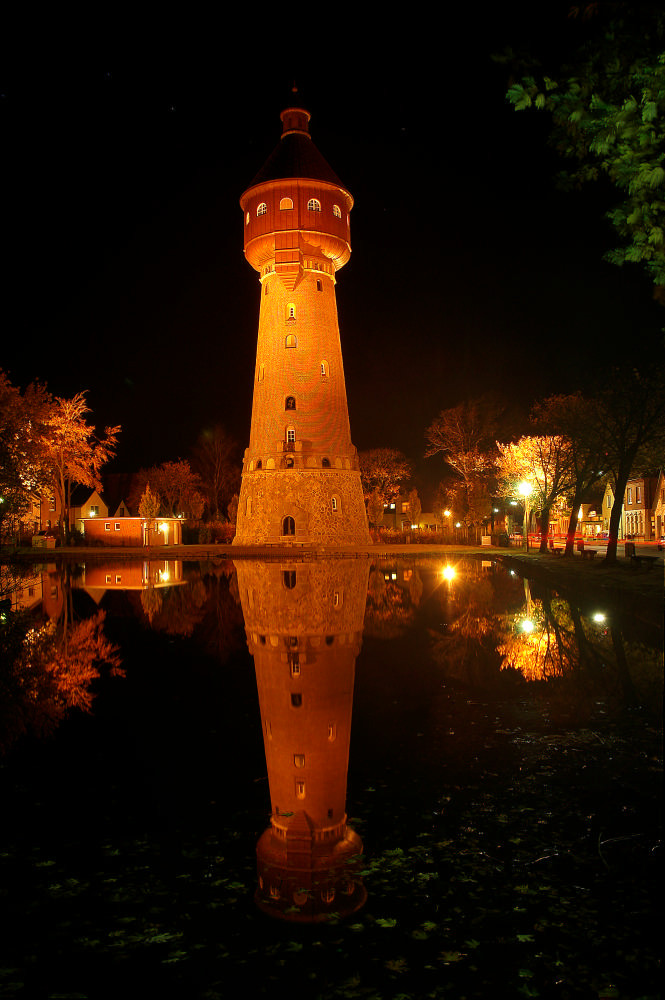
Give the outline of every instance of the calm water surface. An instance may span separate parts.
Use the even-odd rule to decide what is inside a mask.
[[[57,655],[3,666],[3,903],[12,928],[3,940],[0,994],[10,996],[100,996],[140,979],[187,996],[224,997],[238,969],[259,995],[285,980],[312,996],[487,996],[501,988],[507,996],[655,996],[659,947],[653,890],[659,853],[660,712],[663,676],[661,611],[647,605],[572,600],[489,559],[453,559],[450,579],[442,559],[189,563],[158,561],[41,567],[14,587],[12,605],[29,613],[36,637],[49,628]]]

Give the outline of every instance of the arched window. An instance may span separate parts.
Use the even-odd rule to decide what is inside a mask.
[[[288,516],[283,519],[282,528],[282,535],[287,536],[291,536],[295,535],[295,521],[292,516]],[[295,577],[294,582],[295,584]]]
[[[287,320],[296,320],[296,307],[294,303],[288,303],[286,309],[286,316]]]
[[[285,410],[296,410],[296,402],[295,397],[291,396],[287,396],[285,403]]]
[[[317,292],[321,292],[322,290],[322,283],[321,279],[316,279],[316,284]]]
[[[330,460],[326,457],[325,456],[322,460],[322,468],[330,468],[331,466]]]
[[[329,374],[329,366],[327,361],[322,360],[320,366],[320,372],[322,377],[327,377]]]
[[[321,202],[317,199],[313,198],[308,201],[307,207],[309,211],[321,212]]]
[[[283,197],[280,201],[279,206],[280,210],[292,210],[294,206],[293,205],[293,200],[289,197]]]
[[[331,508],[333,512],[337,512],[339,509],[339,502],[337,497],[333,496],[331,499]]]
[[[284,584],[287,589],[294,589],[296,584],[296,570],[287,570],[283,572],[283,580]]]
[[[264,201],[258,205],[257,210],[257,217],[261,216],[266,215],[268,210],[267,205]]]
[[[258,470],[262,468],[262,461],[263,460],[259,459],[256,464],[256,469]]]
[[[334,206],[333,204],[333,216],[341,219],[341,211],[339,206],[335,204]]]
[[[284,464],[286,468],[294,468],[294,460],[292,456],[287,456],[285,459]]]
[[[285,348],[295,348],[297,345],[297,339],[295,335],[290,334],[285,337]]]

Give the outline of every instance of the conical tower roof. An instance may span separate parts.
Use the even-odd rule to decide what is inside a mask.
[[[289,178],[306,178],[331,183],[346,190],[345,186],[337,176],[312,141],[309,131],[310,113],[299,107],[288,107],[280,115],[283,125],[283,130],[280,141],[252,181],[248,189],[264,182]]]

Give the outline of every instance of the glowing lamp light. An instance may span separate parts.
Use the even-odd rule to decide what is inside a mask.
[[[460,528],[461,526],[461,522],[457,521],[455,525],[456,528]]]
[[[518,491],[521,496],[526,497],[530,495],[533,491],[532,485],[528,482],[524,480],[518,484]]]
[[[159,529],[162,533],[167,534],[168,532],[168,524],[164,522],[163,522],[159,524]]]
[[[601,612],[597,612],[592,615],[593,621],[599,624],[605,623],[606,619],[606,615]]]
[[[521,624],[521,628],[523,632],[527,633],[531,633],[534,628],[534,624],[532,620],[528,619],[524,619]]]
[[[445,517],[448,518],[451,516],[451,511],[449,510],[444,510],[444,512],[443,512]]]

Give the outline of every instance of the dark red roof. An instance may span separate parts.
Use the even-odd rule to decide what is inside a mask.
[[[308,131],[309,114],[298,109],[286,109],[281,116],[285,129],[279,143],[275,148],[255,177],[249,187],[268,181],[297,177],[324,181],[346,189],[344,185],[331,168],[312,141]]]

